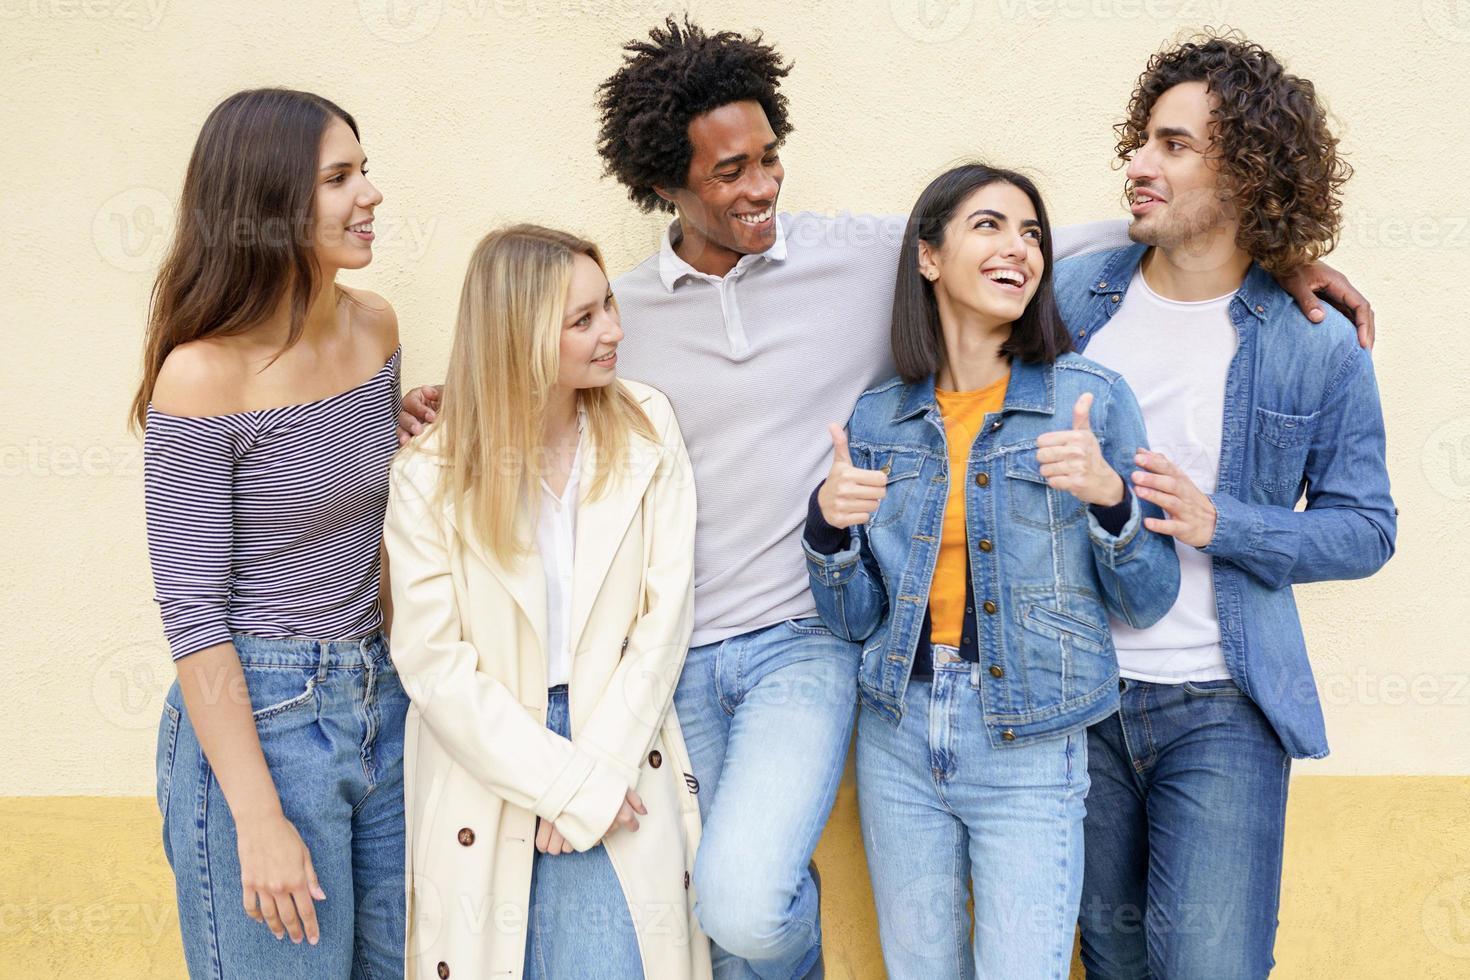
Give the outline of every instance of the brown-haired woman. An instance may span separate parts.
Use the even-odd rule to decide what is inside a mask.
[[[175,873],[183,945],[191,975],[298,977],[395,976],[402,972],[403,902],[402,737],[407,700],[388,657],[380,592],[381,537],[400,395],[397,321],[382,298],[336,284],[338,270],[363,268],[371,261],[374,211],[383,198],[369,180],[355,121],[343,109],[315,94],[262,88],[235,94],[213,109],[199,135],[186,173],[175,238],[153,289],[143,371],[131,418],[144,433],[146,511],[156,597],[179,676],[166,699],[158,740],[157,773],[165,852]]]

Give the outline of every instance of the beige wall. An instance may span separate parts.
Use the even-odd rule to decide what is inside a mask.
[[[636,214],[617,185],[599,177],[591,93],[617,63],[616,41],[642,33],[666,7],[640,0],[378,0],[233,4],[155,0],[0,0],[0,78],[5,94],[0,143],[0,217],[8,231],[0,315],[5,331],[5,384],[0,387],[0,473],[6,553],[0,599],[0,648],[7,671],[0,741],[12,750],[0,773],[0,796],[149,796],[158,705],[172,673],[153,602],[144,543],[139,446],[123,427],[136,373],[146,298],[192,142],[209,108],[235,89],[273,83],[318,90],[357,115],[383,203],[375,263],[345,280],[383,292],[400,312],[410,385],[441,377],[461,273],[473,240],[498,222],[525,219],[568,227],[599,240],[621,270],[654,248],[662,221]],[[786,151],[785,209],[906,211],[926,179],[957,158],[975,155],[1033,170],[1061,222],[1120,216],[1120,174],[1109,167],[1113,123],[1147,54],[1182,28],[1227,22],[1267,45],[1326,95],[1357,176],[1347,187],[1348,225],[1334,261],[1375,301],[1382,336],[1374,356],[1387,414],[1395,495],[1401,509],[1399,556],[1371,581],[1310,586],[1298,592],[1327,709],[1333,756],[1298,768],[1299,775],[1470,775],[1470,686],[1464,596],[1470,583],[1470,330],[1470,184],[1466,180],[1470,11],[1462,0],[1282,4],[1233,0],[790,0],[777,4],[696,0],[691,6],[711,26],[763,30],[797,65],[787,84],[796,130]],[[1460,954],[1470,955],[1470,858],[1447,843],[1430,858],[1394,863],[1425,887],[1458,880]],[[1410,780],[1391,798],[1416,826],[1467,800]]]

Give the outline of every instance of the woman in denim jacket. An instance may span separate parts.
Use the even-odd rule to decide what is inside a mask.
[[[1066,977],[1081,887],[1084,800],[1088,787],[1085,727],[1116,710],[1119,689],[1107,613],[1141,627],[1161,617],[1175,601],[1179,569],[1171,541],[1143,528],[1143,516],[1162,516],[1130,494],[1124,475],[1146,438],[1140,410],[1122,377],[1074,354],[1052,294],[1050,230],[1042,199],[1030,179],[975,163],[949,170],[926,187],[909,218],[898,266],[892,342],[900,377],[862,395],[844,431],[834,424],[832,472],[813,494],[804,542],[817,609],[831,631],[863,645],[857,751],[859,805],[889,977]],[[966,902],[973,888],[974,944]]]

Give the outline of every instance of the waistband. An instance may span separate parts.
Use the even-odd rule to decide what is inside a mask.
[[[389,663],[387,635],[380,629],[362,637],[349,639],[277,638],[234,632],[232,638],[242,665],[266,666],[336,668],[362,667],[371,662],[377,665]]]

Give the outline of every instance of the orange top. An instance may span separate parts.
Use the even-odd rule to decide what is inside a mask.
[[[970,451],[983,426],[985,415],[1001,411],[1009,380],[1008,375],[989,387],[968,392],[949,392],[936,388],[936,398],[944,423],[949,459],[950,478],[938,556],[930,591],[931,643],[959,647],[969,598],[965,593],[966,570],[969,554],[966,530],[965,479]]]

